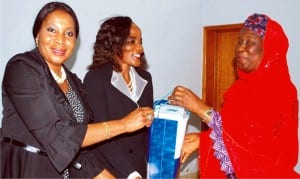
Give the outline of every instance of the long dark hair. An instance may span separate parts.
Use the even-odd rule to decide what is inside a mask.
[[[60,2],[52,2],[45,4],[40,10],[34,22],[33,28],[32,33],[33,31],[33,36],[35,39],[40,29],[43,22],[47,15],[56,10],[62,10],[68,13],[72,18],[75,24],[75,34],[76,38],[78,37],[79,29],[79,25],[77,17],[75,13],[72,8],[68,5],[64,3]]]
[[[133,22],[131,18],[126,16],[117,16],[115,17],[111,17],[105,20],[101,25],[96,37],[96,40],[94,44],[94,51],[93,60],[92,64],[88,66],[88,69],[93,69],[101,66],[105,64],[109,63],[113,64],[115,71],[122,71],[120,66],[115,58],[117,56],[121,58],[123,57],[123,47],[126,41],[130,34],[130,29]],[[147,67],[147,62],[143,53],[141,59],[141,65],[137,68],[146,69]]]

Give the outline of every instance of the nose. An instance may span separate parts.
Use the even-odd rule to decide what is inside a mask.
[[[143,51],[144,49],[142,44],[138,44],[137,47],[137,48],[139,51]]]
[[[236,46],[236,51],[239,52],[244,51],[246,47],[246,45],[245,41],[238,41],[237,45]]]
[[[55,39],[55,43],[62,44],[66,43],[65,42],[65,36],[62,34],[57,34],[56,38]]]

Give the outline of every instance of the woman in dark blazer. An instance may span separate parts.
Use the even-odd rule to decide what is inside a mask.
[[[145,70],[147,66],[143,49],[141,31],[139,28],[129,17],[118,16],[107,19],[101,26],[98,32],[94,46],[94,50],[93,62],[89,67],[90,71],[86,75],[84,79],[84,86],[87,93],[88,99],[97,120],[102,121],[111,120],[125,116],[132,111],[139,107],[145,106],[152,107],[153,103],[153,94],[152,79],[150,73]],[[128,134],[124,134],[102,143],[97,146],[99,151],[99,157],[104,159],[106,168],[119,178],[132,178],[141,177],[146,178],[147,164],[147,154],[148,132],[146,127],[135,132]],[[149,116],[151,120],[153,116]]]
[[[33,28],[33,35],[37,46],[34,50],[16,55],[9,60],[6,67],[2,85],[3,113],[1,141],[1,178],[67,178],[71,177],[82,178],[102,177],[113,178],[115,177],[100,165],[101,163],[87,147],[120,134],[131,132],[152,124],[148,117],[153,114],[153,110],[149,108],[140,108],[122,118],[117,118],[113,121],[107,122],[88,124],[94,118],[87,102],[81,81],[62,64],[72,55],[79,31],[78,19],[72,9],[66,4],[58,2],[49,2],[41,9],[36,18]]]

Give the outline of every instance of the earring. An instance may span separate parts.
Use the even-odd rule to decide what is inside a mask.
[[[34,40],[36,41],[36,47],[38,47],[38,44],[39,40],[38,39]]]

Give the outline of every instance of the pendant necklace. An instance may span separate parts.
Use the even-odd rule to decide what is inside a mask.
[[[130,81],[127,85],[130,91],[132,92],[133,86],[132,80],[130,78]]]
[[[133,92],[135,85],[135,81],[133,73],[131,70],[131,68],[129,72],[130,80],[128,84],[127,83],[127,87],[128,87],[130,92]]]
[[[53,77],[58,84],[62,84],[66,79],[66,75],[65,71],[63,67],[61,67],[61,77],[59,77],[57,73],[55,73],[50,67],[50,71]]]

